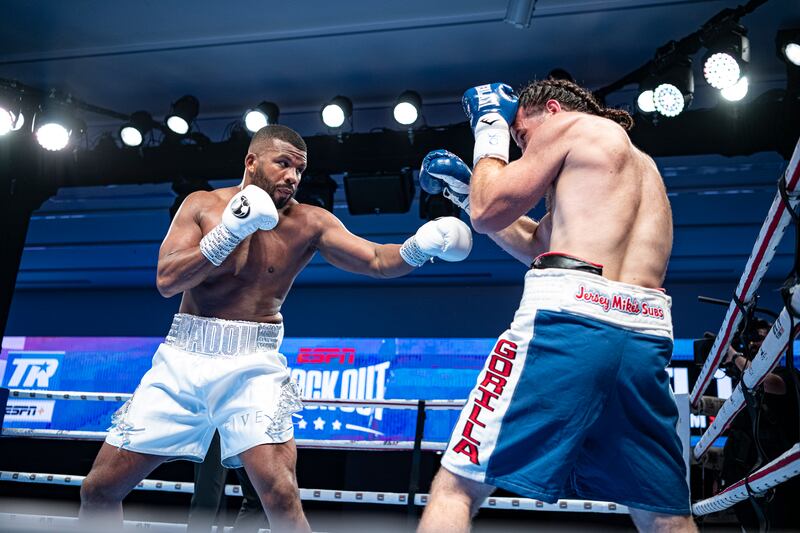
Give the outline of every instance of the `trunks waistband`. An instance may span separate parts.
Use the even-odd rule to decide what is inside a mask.
[[[671,298],[662,291],[610,280],[584,271],[554,269],[530,269],[526,275],[523,305],[539,309],[545,309],[579,315],[591,318],[623,328],[660,336],[672,336],[671,305]]]
[[[586,272],[602,276],[603,265],[592,263],[576,257],[566,254],[554,252],[547,252],[536,257],[530,266],[531,269],[546,269],[553,268],[574,270]]]
[[[259,352],[270,352],[278,350],[283,336],[283,324],[263,323],[226,320],[179,313],[174,316],[168,335],[165,339],[164,344],[193,353],[214,356],[227,356],[246,355]]]

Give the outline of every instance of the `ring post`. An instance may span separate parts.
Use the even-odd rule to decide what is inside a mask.
[[[422,442],[423,438],[426,415],[426,404],[425,400],[419,400],[417,406],[417,413],[415,435],[414,445],[412,455],[412,461],[410,473],[408,495],[408,515],[410,519],[416,519],[417,513],[415,502],[417,492],[419,491],[419,484]]]

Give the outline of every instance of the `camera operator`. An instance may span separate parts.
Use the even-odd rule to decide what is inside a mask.
[[[763,464],[779,456],[797,442],[800,431],[798,424],[798,407],[790,370],[780,365],[766,376],[762,384],[754,392],[760,397],[757,426],[758,441],[763,451]],[[758,459],[757,445],[753,438],[753,422],[749,409],[744,409],[733,421],[727,433],[728,438],[723,450],[723,462],[720,482],[722,489],[742,479],[751,472]],[[800,480],[795,478],[776,487],[774,494],[765,509],[765,515],[771,528],[775,530],[800,530]],[[766,320],[755,319],[741,336],[741,340],[729,348],[722,367],[737,384],[741,379],[742,374],[758,351],[771,326]],[[759,520],[751,502],[745,501],[732,507],[744,529],[755,530],[759,529]]]

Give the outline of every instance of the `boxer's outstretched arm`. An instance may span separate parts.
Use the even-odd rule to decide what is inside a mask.
[[[198,220],[205,208],[212,208],[216,205],[207,192],[196,192],[187,197],[176,214],[161,246],[159,253],[156,284],[161,296],[169,297],[195,287],[204,281],[217,268],[201,253],[199,244],[204,234]]]
[[[412,271],[415,268],[404,261],[399,252],[401,245],[397,244],[378,244],[367,240],[353,234],[334,216],[326,211],[320,209],[322,228],[316,246],[323,257],[334,266],[343,270],[376,278],[390,278],[402,276]]]

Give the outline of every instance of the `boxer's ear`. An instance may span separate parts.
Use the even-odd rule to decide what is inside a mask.
[[[550,114],[554,114],[563,110],[561,106],[560,102],[554,99],[549,99],[545,104],[546,111]]]
[[[245,158],[245,166],[248,171],[253,172],[255,171],[255,167],[257,158],[256,154],[252,152],[248,152]]]

